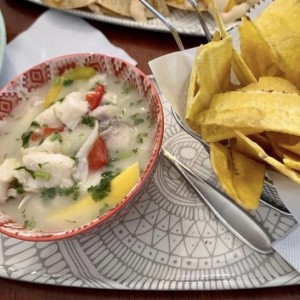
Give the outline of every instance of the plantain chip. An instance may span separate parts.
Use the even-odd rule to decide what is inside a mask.
[[[242,22],[238,27],[240,36],[240,43],[241,55],[247,65],[251,70],[254,76],[258,79],[262,76],[283,76],[284,74],[278,65],[278,57],[276,53],[263,37],[261,33],[253,22],[246,17],[243,17]]]
[[[291,169],[298,171],[300,171],[300,156],[293,153],[284,153],[283,156],[283,161],[284,165],[285,165]]]
[[[258,208],[260,196],[262,192],[264,179],[265,175],[265,165],[254,160],[236,151],[232,150],[231,152],[234,169],[233,168],[232,173],[233,183],[237,192],[239,198],[235,200],[243,207],[249,210]]]
[[[232,38],[228,37],[223,40],[215,40],[205,45],[201,45],[198,49],[195,58],[191,75],[188,92],[186,114],[186,119],[193,128],[193,121],[198,113],[210,107],[210,102],[214,94],[224,91],[229,87],[231,68],[232,46]]]
[[[262,161],[262,160],[258,155],[256,151],[254,151],[252,147],[250,147],[248,143],[246,143],[244,139],[242,139],[238,136],[236,136],[235,141],[233,144],[232,149],[249,157],[250,158],[251,158],[258,161]],[[252,137],[254,136],[253,134]],[[249,137],[250,139],[250,136]]]
[[[260,196],[262,191],[265,172],[265,168],[264,164],[257,162],[246,156],[238,152],[224,146],[219,143],[211,143],[211,160],[214,171],[218,178],[222,187],[227,194],[236,201],[239,205],[248,210],[256,209],[258,207]]]
[[[210,143],[210,158],[212,167],[225,193],[233,199],[238,199],[238,195],[236,190],[234,186],[231,174],[232,164],[230,152],[230,149],[224,146],[219,143]]]
[[[274,50],[278,59],[277,64],[284,73],[285,77],[293,83],[300,89],[300,68],[298,67],[300,59],[300,35],[300,0],[276,0],[271,3],[258,17],[254,22],[256,26],[265,40]],[[262,54],[256,50],[256,55],[260,55]]]
[[[285,134],[277,132],[268,132],[268,137],[276,142],[279,146],[292,152],[298,155],[300,155],[300,136],[291,135],[289,134]]]
[[[241,56],[236,50],[235,48],[232,48],[232,60],[231,62],[233,71],[236,77],[242,86],[244,86],[256,81],[255,77]],[[210,1],[210,9],[212,10],[212,14],[223,39],[228,38],[229,34],[226,30],[223,21],[217,8],[214,1]]]
[[[257,82],[253,83],[239,89],[239,91],[270,91],[275,91],[289,93],[296,93],[300,94],[300,92],[296,86],[286,79],[281,77],[265,76],[263,76],[259,78]]]
[[[238,136],[242,139],[256,152],[258,156],[270,166],[276,170],[280,173],[288,177],[295,182],[299,184],[300,184],[300,173],[293,170],[278,160],[270,156],[256,143],[250,140],[247,136],[240,132],[236,130],[235,132],[237,136]]]
[[[274,155],[271,155],[275,157],[276,157],[276,156],[281,159],[283,158],[284,150],[283,148],[279,146],[276,140],[271,137],[268,133],[267,131],[266,133],[265,133],[268,138],[271,145],[272,151],[268,152]]]
[[[235,136],[234,130],[238,130],[242,132],[246,135],[257,133],[257,129],[253,128],[241,127],[235,127],[233,128],[215,125],[209,125],[203,124],[201,127],[201,136],[203,140],[209,143],[213,142],[217,142],[225,140],[234,138]]]
[[[300,95],[296,94],[289,94],[281,92],[250,91],[248,92],[235,91],[226,93],[215,95],[211,104],[211,109],[207,112],[202,126],[207,125],[212,125],[221,126],[229,128],[244,128],[246,127],[254,129],[252,133],[259,133],[265,131],[274,131],[296,135],[300,135]]]

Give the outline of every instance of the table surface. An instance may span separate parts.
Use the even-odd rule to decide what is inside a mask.
[[[276,299],[285,300],[300,299],[300,286],[295,286],[245,290],[215,291],[164,292],[154,291],[128,291],[102,290],[75,288],[60,287],[29,283],[0,278],[0,299],[28,299],[32,300],[39,299],[51,299],[78,300],[101,299],[105,298],[110,299],[198,299],[247,299],[274,300]],[[177,50],[177,46],[170,34],[166,33],[155,32],[123,27],[102,22],[91,21],[87,21],[98,29],[115,45],[122,48],[138,62],[138,67],[147,74],[151,73],[147,62],[152,59]],[[7,33],[7,42],[9,42],[20,33],[28,28],[46,8],[21,0],[0,0],[0,7],[5,21]],[[187,48],[194,47],[207,41],[202,37],[182,36],[183,45]]]

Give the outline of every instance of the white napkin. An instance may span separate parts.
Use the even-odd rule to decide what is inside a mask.
[[[83,52],[93,52],[105,54],[123,59],[135,65],[136,61],[131,58],[125,51],[112,45],[103,34],[81,18],[53,10],[48,10],[39,17],[29,29],[19,35],[7,45],[5,52],[2,71],[0,78],[0,88],[20,73],[37,64],[52,57],[69,54]]]
[[[278,193],[285,205],[291,213],[298,223],[284,236],[280,239],[273,243],[273,248],[288,262],[299,272],[300,272],[300,212],[300,186],[286,177],[278,173],[274,172],[268,172]]]

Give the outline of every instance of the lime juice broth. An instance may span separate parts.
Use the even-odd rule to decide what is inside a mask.
[[[99,216],[99,211],[90,212],[75,220],[64,220],[50,222],[48,216],[55,211],[65,208],[79,199],[88,195],[87,189],[91,186],[98,184],[103,173],[107,171],[120,172],[137,161],[142,172],[147,166],[153,147],[155,128],[147,102],[139,95],[138,91],[119,79],[98,73],[87,81],[77,80],[64,88],[59,97],[63,99],[75,91],[85,96],[97,84],[104,84],[105,92],[101,104],[102,110],[98,114],[89,110],[88,114],[95,118],[99,125],[99,134],[105,141],[109,159],[109,163],[97,171],[89,171],[87,177],[83,180],[77,181],[71,178],[79,187],[79,195],[75,201],[73,196],[58,195],[45,201],[42,196],[48,188],[40,188],[36,190],[30,187],[24,188],[25,192],[6,199],[0,206],[2,212],[21,224],[31,228],[38,228],[44,230],[69,230],[87,223]],[[0,122],[0,164],[8,159],[16,158],[18,168],[23,167],[22,156],[26,153],[33,152],[37,149],[42,149],[43,141],[28,148],[22,147],[22,135],[40,115],[44,110],[43,103],[50,85],[31,95],[29,99],[25,100],[4,120]],[[70,157],[75,154],[80,146],[88,137],[93,129],[80,124],[72,132],[68,130],[67,137],[64,141],[65,129],[62,134],[62,148]],[[23,200],[22,207],[18,207]],[[78,137],[74,132],[78,132]],[[45,148],[46,152],[50,150]]]

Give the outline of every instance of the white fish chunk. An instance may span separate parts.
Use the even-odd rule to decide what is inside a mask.
[[[11,183],[14,179],[13,172],[14,174],[14,170],[17,166],[17,160],[14,158],[9,158],[4,161],[0,166],[0,203],[5,203],[8,197],[7,193]]]
[[[21,148],[21,154],[22,156],[28,153],[33,152],[61,153],[70,157],[75,156],[78,151],[82,146],[91,133],[93,128],[83,124],[79,124],[75,129],[71,131],[67,127],[61,132],[59,132],[59,138],[53,139],[53,135],[48,136],[40,145],[30,147],[26,148]]]
[[[17,166],[17,160],[14,158],[9,158],[5,160],[4,161],[0,166],[0,181],[5,182],[10,182],[14,179],[13,172],[14,170]]]
[[[65,97],[64,101],[60,102],[57,102],[54,106],[55,113],[61,122],[65,124],[68,128],[72,130],[80,123],[81,119],[82,116],[86,115],[89,110],[88,102],[84,100],[82,94],[79,92],[72,92]]]
[[[77,153],[75,158],[78,158],[78,165],[75,175],[74,173],[74,178],[78,181],[80,181],[85,182],[88,176],[88,171],[89,173],[88,166],[88,162],[87,157],[93,146],[98,136],[98,130],[99,126],[98,122],[95,122],[95,125],[91,133]]]
[[[14,171],[14,175],[19,181],[23,186],[26,191],[36,192],[41,189],[45,188],[49,188],[58,186],[62,188],[72,187],[74,183],[73,176],[75,169],[75,161],[66,155],[55,153],[35,152],[31,152],[23,156],[22,161],[22,165],[27,169],[20,169]],[[37,176],[33,177],[28,170],[34,171]],[[44,174],[44,176],[40,176],[39,174]]]
[[[34,120],[42,126],[45,126],[55,128],[59,128],[63,126],[63,124],[58,117],[57,117],[54,109],[56,104],[49,107],[38,115]]]
[[[64,131],[62,135],[62,149],[61,153],[62,153],[69,156],[75,156],[76,154],[85,142],[90,135],[93,130],[93,128],[83,124],[79,124],[75,129],[71,131],[67,130]]]
[[[28,153],[37,152],[57,153],[61,153],[63,148],[63,147],[62,143],[58,140],[51,141],[51,136],[49,137],[48,137],[39,145],[26,148],[22,148],[21,147],[20,152],[22,156]]]
[[[88,155],[92,148],[98,136],[98,130],[99,126],[98,122],[95,122],[95,125],[92,131],[79,150],[76,155],[76,158],[86,157]]]
[[[106,147],[109,152],[114,152],[118,151],[127,150],[131,147],[137,143],[135,142],[136,136],[136,131],[133,127],[128,124],[123,122],[116,121],[111,124],[112,125],[100,134],[104,138]]]
[[[98,107],[91,112],[91,116],[98,120],[102,120],[111,119],[118,116],[122,116],[122,110],[120,107],[113,105],[107,104],[109,105],[103,105]]]

